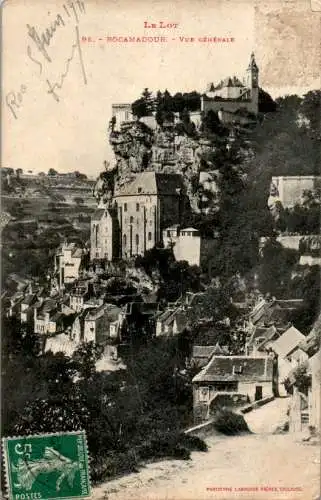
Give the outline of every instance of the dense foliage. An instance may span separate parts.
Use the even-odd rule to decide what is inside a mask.
[[[180,430],[190,424],[192,404],[191,375],[180,373],[185,353],[181,351],[178,339],[169,342],[156,340],[129,353],[125,360],[128,369],[115,372],[96,372],[95,363],[102,352],[92,343],[80,346],[71,358],[61,353],[54,354],[50,352],[40,355],[36,336],[24,330],[17,321],[3,317],[2,376],[3,435],[22,435],[35,432],[53,432],[86,429],[90,454],[93,458],[92,468],[94,481],[102,480],[122,472],[133,470],[142,461],[164,456],[178,458],[188,458],[190,449],[207,449],[200,440],[187,439]]]

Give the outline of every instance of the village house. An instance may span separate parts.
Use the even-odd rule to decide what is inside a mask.
[[[83,336],[82,340],[85,342],[94,342],[98,344],[105,344],[110,337],[110,324],[114,322],[118,317],[120,312],[120,308],[112,304],[104,304],[97,308],[93,309],[89,309],[85,312],[84,317],[83,332]]]
[[[170,308],[163,312],[159,314],[156,320],[156,336],[168,336],[168,337],[176,335],[184,331],[187,325],[187,321],[186,314],[183,308],[180,306],[173,309]]]
[[[245,352],[247,356],[259,356],[259,357],[263,356],[266,351],[265,344],[270,341],[270,342],[278,338],[280,334],[274,325],[270,326],[271,327],[266,327],[256,326],[253,330],[252,334],[249,337],[246,342],[245,348]]]
[[[309,364],[308,373],[311,377],[311,386],[309,390],[308,398],[309,404],[309,425],[313,426],[321,433],[321,423],[320,419],[321,411],[321,350],[319,349],[309,360]]]
[[[63,288],[65,284],[73,283],[75,281],[79,278],[81,262],[84,254],[83,250],[79,248],[73,243],[69,243],[65,242],[61,246],[57,251],[55,255],[54,264],[54,273],[58,280],[58,284],[59,288]]]
[[[34,329],[35,333],[38,333],[43,335],[54,334],[60,331],[63,331],[64,324],[63,323],[63,315],[58,309],[58,305],[56,300],[51,299],[47,299],[43,301],[40,301],[38,305],[34,309]]]
[[[276,376],[276,367],[274,359],[266,356],[262,357],[236,356],[213,356],[208,363],[192,380],[193,386],[193,406],[195,423],[206,420],[209,416],[210,406],[212,401],[218,393],[231,393],[232,396],[244,395],[248,403],[272,396],[273,396]]]
[[[215,343],[217,344],[213,346],[201,345],[194,345],[192,349],[192,353],[191,360],[192,365],[200,369],[207,365],[210,360],[213,356],[228,355],[228,349],[220,347],[219,343]]]
[[[302,299],[297,299],[281,300],[274,298],[261,298],[252,310],[249,315],[247,326],[247,331],[250,335],[257,326],[268,327],[273,325],[278,329],[286,329],[295,314],[303,307],[304,303]]]
[[[20,304],[20,317],[21,323],[31,323],[33,319],[34,313],[34,309],[35,305],[38,301],[38,297],[36,293],[28,293],[28,294],[24,296]]]
[[[111,261],[118,257],[118,251],[119,236],[118,231],[117,210],[112,208],[102,207],[100,206],[94,213],[91,219],[91,243],[90,258],[91,260],[98,259],[106,259]]]
[[[305,341],[305,336],[297,329],[293,325],[280,335],[276,340],[270,342],[266,347],[270,347],[279,357],[285,359],[295,366],[305,361],[308,357],[304,350],[300,348],[300,344]]]

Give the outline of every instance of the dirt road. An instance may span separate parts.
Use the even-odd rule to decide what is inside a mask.
[[[211,500],[255,499],[310,500],[317,498],[319,491],[319,472],[320,464],[318,447],[302,443],[300,438],[290,434],[278,435],[271,433],[284,417],[287,406],[287,400],[276,400],[248,415],[247,420],[252,431],[261,433],[235,437],[212,436],[206,439],[210,450],[204,453],[194,452],[190,461],[165,461],[148,465],[139,472],[104,484],[94,490],[92,498],[98,500]],[[270,422],[273,416],[274,424]]]

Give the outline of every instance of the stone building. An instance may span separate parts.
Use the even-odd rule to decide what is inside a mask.
[[[196,265],[202,267],[212,253],[215,247],[215,241],[216,240],[202,237],[200,233],[197,229],[191,227],[189,228],[180,228],[178,224],[167,228],[163,232],[163,238],[164,248],[168,247],[172,248],[176,261],[187,261],[190,266]]]
[[[303,196],[305,191],[312,191],[321,186],[321,177],[312,175],[313,176],[276,176],[272,177],[270,189],[270,194],[268,204],[271,208],[276,202],[280,202],[284,208],[292,208],[294,205],[302,203]]]
[[[193,401],[194,417],[195,423],[206,420],[209,417],[211,404],[218,395],[224,395],[236,400],[242,396],[245,401],[251,402],[273,396],[274,363],[272,358],[266,356],[262,357],[234,356],[216,356],[214,355],[209,362],[193,379]]]
[[[116,193],[114,197],[118,210],[120,256],[125,259],[137,255],[144,255],[145,252],[160,243],[163,229],[175,223],[179,223],[180,221],[185,199],[182,179],[180,175],[176,174],[163,174],[147,171],[136,175],[136,178],[130,183],[121,188]]]
[[[72,283],[79,278],[80,267],[84,253],[82,249],[78,247],[73,243],[68,243],[64,242],[58,250],[55,255],[54,264],[54,274],[58,281],[58,287],[61,288],[66,284]]]
[[[91,221],[91,247],[90,256],[91,260],[98,259],[103,259],[112,260],[118,256],[118,230],[117,211],[116,209],[100,206],[93,215]]]
[[[112,117],[114,118],[115,122],[114,130],[120,130],[120,125],[125,122],[132,121],[133,117],[130,103],[119,103],[115,104],[112,104]]]
[[[201,97],[201,111],[206,114],[210,110],[217,112],[225,112],[224,118],[228,121],[233,121],[237,113],[241,110],[256,114],[258,113],[259,79],[259,70],[255,60],[254,52],[252,53],[249,64],[246,71],[246,75],[242,83],[237,77],[227,77],[216,85],[212,83],[209,84],[205,93]]]

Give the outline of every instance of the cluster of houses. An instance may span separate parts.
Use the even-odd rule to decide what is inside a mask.
[[[244,330],[246,334],[246,343],[241,353],[231,355],[228,345],[194,345],[190,356],[186,361],[188,367],[193,366],[197,373],[192,380],[195,424],[209,420],[218,408],[224,407],[241,408],[259,402],[267,401],[276,396],[285,397],[290,391],[293,402],[290,413],[290,426],[293,431],[301,430],[306,424],[319,427],[320,395],[320,354],[318,339],[321,335],[316,327],[308,336],[303,335],[291,322],[303,306],[302,300],[278,300],[274,298],[260,298],[252,309],[244,311]],[[204,292],[197,294],[189,293],[183,298],[161,310],[158,302],[141,302],[134,296],[111,300],[104,287],[104,280],[93,277],[83,278],[79,276],[69,284],[70,277],[67,273],[67,281],[58,294],[54,289],[49,296],[45,289],[27,280],[20,280],[17,276],[15,291],[7,298],[6,316],[18,318],[21,322],[29,325],[43,340],[43,351],[62,352],[70,356],[81,343],[91,341],[104,347],[106,358],[119,363],[123,346],[130,345],[136,333],[150,337],[172,337],[185,331],[188,326],[188,311]],[[67,258],[62,259],[63,248],[68,248],[69,258],[78,259],[78,252],[64,244],[57,252],[55,260],[55,270],[61,280],[61,267],[69,262]],[[306,393],[299,392],[295,375],[298,368],[304,368],[309,381]]]
[[[217,409],[223,406],[236,408],[267,401],[276,396],[283,397],[291,393],[291,401],[289,415],[290,430],[299,431],[309,425],[320,429],[320,385],[321,381],[319,331],[315,328],[307,337],[291,324],[291,318],[303,305],[301,300],[279,300],[262,298],[246,317],[247,340],[245,346],[245,355],[229,355],[224,348],[217,344],[213,346],[193,346],[192,362],[201,369],[193,379],[194,423],[200,423],[211,418]],[[299,392],[295,375],[299,368],[304,368],[309,381],[305,393]]]

